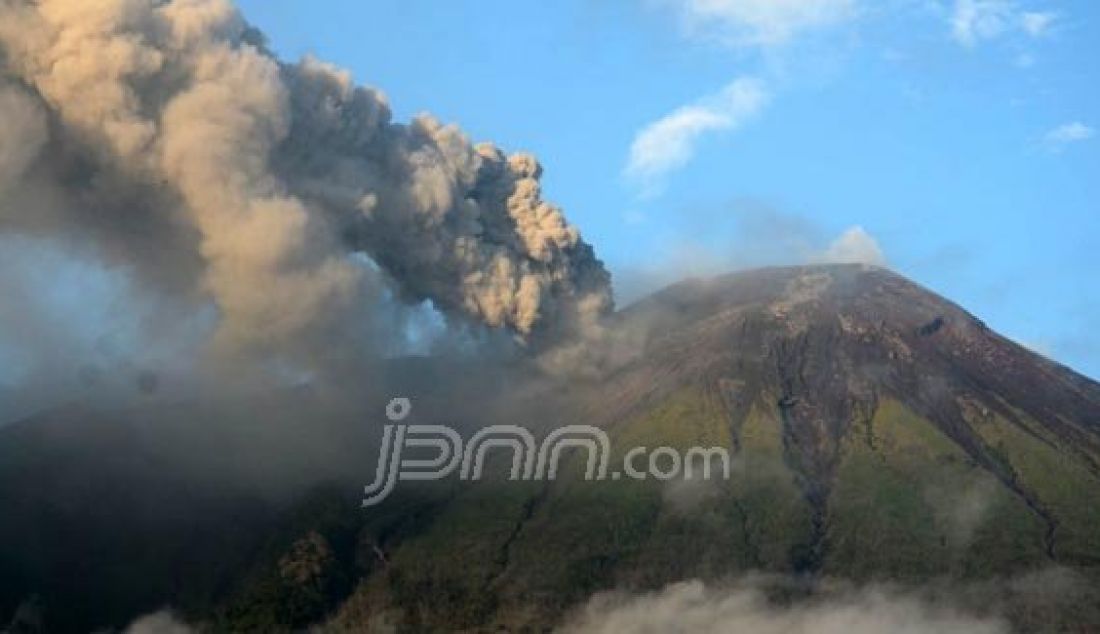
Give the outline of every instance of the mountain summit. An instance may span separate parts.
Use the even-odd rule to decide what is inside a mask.
[[[631,307],[622,316],[626,323],[644,322],[661,336],[651,340],[644,357],[611,381],[625,390],[624,402],[662,400],[685,390],[698,392],[728,426],[732,446],[746,450],[759,435],[775,436],[783,463],[799,483],[816,522],[844,519],[847,487],[859,483],[859,469],[875,467],[873,480],[885,487],[894,476],[916,495],[923,478],[947,478],[956,492],[979,480],[1004,497],[1004,512],[1019,516],[1021,523],[1042,525],[1041,551],[1049,558],[1100,563],[1100,503],[1095,499],[1100,473],[1100,385],[999,335],[958,306],[883,268],[855,265],[763,269],[675,285]],[[814,558],[805,565],[826,567],[844,552],[840,526],[815,536]],[[909,511],[931,511],[924,498]]]

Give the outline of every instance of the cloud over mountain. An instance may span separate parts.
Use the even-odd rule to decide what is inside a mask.
[[[689,31],[717,38],[724,43],[738,48],[753,47],[772,47],[786,44],[803,33],[836,25],[854,17],[857,10],[857,0],[687,0],[678,4],[682,16]]]
[[[659,190],[666,175],[690,162],[700,141],[706,135],[737,130],[763,110],[770,100],[769,91],[763,82],[750,76],[734,80],[717,93],[681,107],[647,125],[636,134],[630,149],[625,175],[649,193]]]

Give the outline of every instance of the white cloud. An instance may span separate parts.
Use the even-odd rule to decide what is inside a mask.
[[[727,44],[737,47],[768,47],[786,44],[801,33],[842,23],[856,15],[856,0],[679,0],[678,5],[691,32],[715,35]]]
[[[1011,27],[1013,12],[1012,5],[1005,0],[956,0],[955,6],[951,19],[952,34],[955,40],[965,46],[974,46],[983,40],[993,39],[1001,35]]]
[[[662,176],[687,164],[693,157],[699,138],[709,133],[735,130],[760,112],[769,102],[769,94],[762,82],[753,78],[740,78],[730,83],[717,94],[679,108],[645,127],[637,133],[631,147],[627,165],[624,172],[627,177],[641,185],[644,191],[651,194],[659,189]]]
[[[852,226],[834,240],[820,257],[819,261],[825,263],[855,263],[885,266],[886,262],[885,254],[875,239],[860,226]]]
[[[879,634],[883,633],[916,634],[1000,634],[1008,631],[1008,625],[997,619],[984,619],[964,614],[947,606],[934,604],[886,589],[872,587],[846,593],[826,601],[814,600],[780,606],[768,601],[765,590],[748,584],[728,589],[710,588],[697,580],[670,585],[657,593],[634,596],[615,594],[597,595],[561,630],[562,634],[613,634],[618,632],[727,634],[733,632],[751,632],[755,634]]]
[[[1052,12],[1026,12],[1021,15],[1020,21],[1022,27],[1027,34],[1033,37],[1039,37],[1047,33],[1055,21],[1057,15]]]
[[[984,41],[992,40],[1010,33],[1022,33],[1034,38],[1045,35],[1055,23],[1058,14],[1051,12],[1034,12],[1020,11],[1015,3],[1010,0],[956,0],[950,18],[950,22],[953,38],[963,46],[973,47]]]
[[[1042,141],[1043,145],[1049,150],[1054,151],[1059,151],[1068,145],[1085,141],[1095,137],[1095,129],[1080,122],[1073,122],[1064,124],[1049,131],[1043,136]]]
[[[858,263],[888,267],[888,259],[874,238],[858,226],[852,226],[835,239],[811,219],[783,212],[758,201],[740,200],[713,207],[694,207],[691,213],[662,218],[662,243],[648,254],[644,262],[614,269],[617,303],[624,306],[659,289],[688,277],[709,277],[734,271],[769,266]]]

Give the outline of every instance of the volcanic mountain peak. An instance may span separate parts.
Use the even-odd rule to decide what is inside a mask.
[[[931,336],[950,323],[958,333],[973,338],[976,331],[986,331],[985,325],[956,305],[886,269],[868,265],[819,265],[815,266],[777,267],[744,271],[704,280],[691,280],[675,284],[641,301],[623,312],[627,316],[660,310],[667,312],[672,320],[688,326],[697,320],[715,321],[735,316],[751,309],[760,309],[789,332],[802,331],[823,319],[838,320],[846,333],[860,336],[883,331],[911,332]]]
[[[860,265],[767,268],[674,285],[622,312],[626,324],[644,324],[655,336],[643,357],[612,379],[617,394],[610,419],[629,418],[686,390],[700,390],[730,425],[730,443],[744,446],[746,429],[765,419],[780,433],[783,462],[794,474],[813,514],[816,537],[807,566],[823,565],[828,540],[824,530],[853,461],[863,451],[889,472],[902,458],[890,455],[901,441],[889,433],[925,435],[932,470],[945,453],[995,480],[1047,526],[1043,539],[1046,556],[1098,561],[1100,509],[1093,496],[1072,498],[1100,484],[1100,385],[999,335],[958,306],[885,269]]]
[[[957,305],[888,270],[868,265],[824,265],[757,269],[704,280],[691,280],[670,286],[619,313],[624,326],[642,328],[654,334],[639,365],[670,362],[676,357],[693,368],[717,370],[730,360],[742,365],[772,359],[775,368],[758,368],[763,375],[785,374],[788,387],[792,381],[822,382],[844,375],[850,388],[934,393],[934,387],[1003,392],[1042,413],[1038,401],[1056,401],[1073,412],[1072,418],[1096,432],[1100,431],[1100,385],[993,332],[981,321]]]

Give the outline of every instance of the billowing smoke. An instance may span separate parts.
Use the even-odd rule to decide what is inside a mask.
[[[325,342],[336,345],[359,329],[381,296],[412,305],[428,301],[454,323],[479,324],[513,333],[524,344],[540,350],[594,328],[611,307],[610,275],[559,209],[541,199],[539,162],[526,154],[508,156],[491,145],[472,145],[458,129],[422,115],[408,124],[395,124],[383,94],[354,85],[347,73],[311,58],[294,65],[280,63],[227,0],[0,0],[0,231],[62,242],[75,253],[130,270],[148,290],[217,308],[213,349],[231,354],[293,350]]]
[[[1009,631],[1007,624],[997,618],[982,619],[885,589],[868,588],[849,592],[824,600],[812,600],[780,606],[770,600],[760,586],[751,579],[733,588],[722,589],[709,587],[698,581],[674,584],[656,593],[637,596],[614,594],[596,595],[572,621],[562,629],[562,634],[610,634],[618,632],[659,633],[696,633],[719,634],[746,632],[757,634],[877,634],[888,633],[923,634],[1001,634]]]
[[[873,581],[859,585],[837,578],[823,577],[811,578],[757,573],[704,583],[696,580],[673,583],[661,589],[645,593],[621,591],[598,593],[579,606],[559,629],[560,634],[598,634],[627,631],[673,633],[677,632],[778,634],[825,633],[957,633],[961,634],[1070,631],[1072,622],[1093,622],[1097,612],[1095,583],[1082,574],[1066,568],[1052,567],[1011,575],[966,581],[943,578],[919,583]]]
[[[138,618],[124,630],[124,634],[194,634],[195,630],[181,622],[169,611],[162,611]]]

